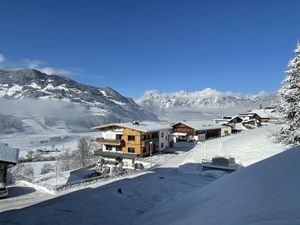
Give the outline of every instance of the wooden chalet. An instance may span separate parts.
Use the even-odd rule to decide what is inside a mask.
[[[221,131],[223,127],[224,126],[222,126],[210,121],[181,121],[183,122],[178,122],[172,125],[172,134],[179,140],[191,140],[202,141],[211,138],[221,137]]]
[[[102,149],[95,152],[95,154],[103,156],[108,158],[107,152],[111,153],[109,156],[115,155],[117,157],[127,158],[131,158],[132,155],[137,156],[145,156],[150,155],[155,152],[161,151],[167,149],[169,146],[169,130],[172,128],[168,125],[159,123],[151,122],[145,122],[141,123],[136,122],[132,123],[117,123],[104,125],[93,128],[93,130],[97,131],[101,131],[101,137],[96,139],[96,143],[102,146]]]

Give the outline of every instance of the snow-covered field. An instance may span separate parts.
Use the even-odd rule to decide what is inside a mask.
[[[66,130],[58,130],[53,131],[36,133],[32,134],[17,133],[11,134],[0,134],[0,143],[4,143],[9,145],[11,147],[18,148],[20,151],[20,155],[21,157],[26,155],[28,151],[38,149],[58,149],[61,151],[68,149],[72,151],[77,148],[79,138],[84,136],[93,138],[99,136],[99,133],[93,132],[84,132],[72,133]],[[50,138],[61,138],[60,142],[56,140],[51,141]]]
[[[202,159],[209,159],[213,156],[220,155],[235,157],[244,167],[283,151],[286,147],[274,143],[271,136],[273,127],[269,126],[243,132],[235,135],[208,141],[194,145],[189,143],[177,143],[173,150],[168,153],[155,155],[142,160],[157,165],[153,169],[121,178],[117,178],[107,181],[102,181],[83,187],[51,195],[39,189],[24,195],[12,196],[6,199],[0,200],[0,224],[99,224],[118,224],[122,225],[151,223],[153,219],[147,215],[154,215],[156,224],[160,224],[160,218],[170,222],[159,213],[166,211],[172,218],[172,211],[166,210],[164,205],[171,205],[179,202],[192,194],[207,190],[211,183],[216,187],[217,183],[214,178],[201,173],[200,166]],[[184,208],[173,212],[179,217],[182,209],[183,216],[188,211],[193,211],[194,204],[190,209],[187,203]],[[230,175],[225,175],[221,180],[240,174],[248,169],[241,169],[241,172],[237,172]],[[255,184],[255,180],[251,174],[253,187],[260,184]],[[122,188],[122,193],[117,192],[118,188]],[[218,193],[222,193],[223,189],[221,186]],[[18,188],[17,185],[10,188]],[[201,214],[198,210],[195,214]],[[201,204],[205,204],[204,200]]]

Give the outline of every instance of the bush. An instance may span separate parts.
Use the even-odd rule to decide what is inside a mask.
[[[42,167],[40,174],[42,174],[40,175],[46,174],[50,172],[54,171],[54,169],[53,165],[52,165],[49,163],[45,163]]]

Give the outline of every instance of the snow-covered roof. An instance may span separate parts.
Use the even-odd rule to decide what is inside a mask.
[[[7,145],[3,144],[0,143],[0,161],[5,162],[11,163],[12,164],[16,164],[18,162],[19,154],[19,150],[15,148],[8,147]]]
[[[171,126],[174,126],[181,123],[196,130],[207,130],[216,129],[220,129],[224,126],[214,123],[216,122],[210,121],[182,121],[174,124]]]
[[[255,113],[261,117],[262,118],[271,118],[278,117],[278,116],[274,110],[275,109],[258,109],[256,110],[252,110],[251,113]]]
[[[160,122],[154,122],[147,121],[143,122],[139,122],[138,124],[130,123],[113,123],[99,126],[91,128],[94,130],[99,130],[111,127],[116,127],[127,128],[143,132],[153,132],[163,130],[168,130],[172,128],[168,125],[168,124]]]
[[[242,117],[246,117],[255,115],[255,113],[249,112],[247,113],[241,113],[237,116]]]
[[[176,132],[172,134],[175,136],[186,136],[187,134],[188,133]]]
[[[225,116],[222,118],[220,118],[214,119],[215,122],[219,124],[224,124],[229,123],[229,122],[234,120],[234,119],[238,118],[242,120],[240,116],[236,115],[234,116]]]

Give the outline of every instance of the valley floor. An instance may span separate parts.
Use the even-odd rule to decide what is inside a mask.
[[[209,174],[200,172],[202,159],[209,159],[217,155],[232,156],[244,166],[246,166],[278,153],[285,150],[286,147],[273,143],[272,134],[273,127],[269,126],[243,132],[239,134],[229,136],[200,143],[194,145],[189,143],[177,143],[170,153],[156,155],[142,159],[156,165],[153,169],[132,175],[107,181],[103,181],[81,188],[71,190],[54,195],[22,185],[16,185],[10,188],[11,197],[0,200],[0,224],[28,224],[32,225],[37,224],[103,224],[126,225],[132,224],[139,218],[153,209],[165,204],[169,204],[190,194],[208,185],[216,179],[215,173]],[[23,195],[17,194],[23,191]],[[116,191],[121,189],[121,193]]]

